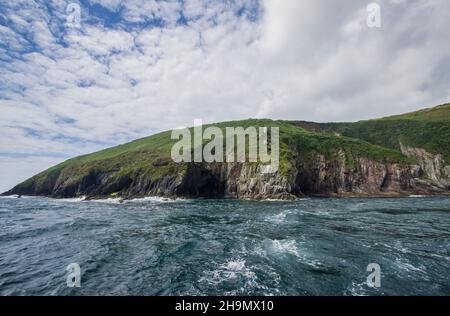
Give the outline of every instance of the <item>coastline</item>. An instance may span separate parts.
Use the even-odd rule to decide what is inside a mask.
[[[40,195],[25,195],[9,194],[11,195],[0,194],[0,198],[9,198],[13,199],[24,198],[41,197],[58,200],[97,201],[99,202],[108,201],[120,203],[138,201],[153,201],[164,202],[187,201],[198,201],[202,200],[213,201],[218,201],[222,200],[231,201],[249,201],[272,202],[293,202],[308,199],[356,199],[360,198],[367,199],[389,199],[416,198],[427,198],[450,197],[450,193],[422,193],[418,194],[400,193],[394,193],[391,192],[383,194],[324,194],[304,195],[287,199],[270,197],[264,198],[256,198],[212,197],[202,197],[170,196],[131,196],[127,197],[97,196],[85,196],[87,195],[60,197],[62,196]]]

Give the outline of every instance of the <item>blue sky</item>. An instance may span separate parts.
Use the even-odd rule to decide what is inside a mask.
[[[208,122],[257,117],[325,121],[349,121],[398,113],[447,102],[450,98],[450,44],[448,40],[450,10],[446,0],[414,1],[392,0],[378,1],[382,9],[382,29],[370,29],[366,24],[368,2],[358,0],[338,1],[306,0],[223,0],[148,0],[18,1],[0,0],[0,123],[2,130],[0,141],[0,192],[7,189],[30,176],[67,158],[87,153],[175,127],[191,125],[196,117]],[[77,28],[67,22],[74,5],[80,8],[80,24]]]

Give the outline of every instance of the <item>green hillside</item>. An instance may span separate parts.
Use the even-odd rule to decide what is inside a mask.
[[[325,132],[334,132],[346,137],[364,140],[370,143],[399,151],[400,149],[400,143],[407,146],[422,148],[433,154],[442,154],[446,162],[450,164],[450,104],[445,104],[439,106],[410,113],[371,120],[355,122],[356,123],[324,123],[296,122],[296,126],[301,126],[309,130]]]
[[[173,162],[170,155],[172,146],[177,141],[170,139],[171,133],[168,131],[137,140],[132,142],[68,160],[45,171],[20,184],[26,186],[34,182],[44,182],[53,176],[57,177],[62,173],[70,175],[71,181],[76,182],[93,172],[113,172],[117,178],[132,173],[151,176],[154,181],[167,175],[186,171],[187,167],[186,163],[178,164]],[[283,121],[261,120],[250,119],[241,121],[225,122],[213,125],[221,128],[225,135],[225,127],[280,127],[280,172],[287,175],[292,169],[292,161],[299,156],[306,160],[314,153],[319,153],[329,157],[336,154],[337,150],[342,150],[346,156],[348,164],[348,168],[352,168],[352,163],[355,157],[363,156],[378,161],[385,159],[405,164],[411,161],[399,152],[391,149],[371,144],[365,141],[351,138],[338,136],[332,133],[322,133],[312,132],[295,126],[289,122]]]

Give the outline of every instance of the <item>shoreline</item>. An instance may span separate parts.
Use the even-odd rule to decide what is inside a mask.
[[[366,199],[392,199],[415,198],[427,198],[450,197],[450,191],[449,193],[433,194],[378,194],[374,195],[364,194],[342,194],[320,195],[305,195],[287,199],[270,197],[266,198],[238,198],[216,197],[194,197],[172,196],[142,196],[122,197],[100,196],[81,196],[63,197],[39,195],[21,195],[20,197],[16,194],[8,195],[0,194],[0,198],[7,198],[16,199],[25,198],[42,197],[57,200],[70,200],[100,202],[107,202],[107,201],[120,203],[138,201],[176,202],[177,201],[199,201],[203,200],[220,201],[248,201],[271,202],[293,202],[308,199],[357,199],[361,198]]]

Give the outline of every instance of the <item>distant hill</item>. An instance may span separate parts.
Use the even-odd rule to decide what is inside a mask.
[[[319,123],[299,121],[245,120],[213,124],[223,129],[227,127],[280,127],[280,170],[275,174],[263,174],[261,163],[174,163],[169,154],[176,141],[170,139],[170,131],[158,134],[94,153],[70,159],[30,178],[4,194],[40,195],[58,197],[72,197],[81,196],[106,198],[111,197],[131,198],[149,196],[259,199],[273,198],[290,199],[305,195],[346,196],[366,196],[420,194],[448,194],[450,186],[450,104],[406,114],[352,123]]]
[[[441,154],[445,160],[446,164],[450,164],[450,104],[446,104],[405,114],[387,117],[383,118],[352,123],[326,123],[296,122],[296,126],[301,126],[309,130],[324,132],[335,132],[347,137],[360,139],[378,145],[400,151],[401,145],[422,148],[433,154]]]

